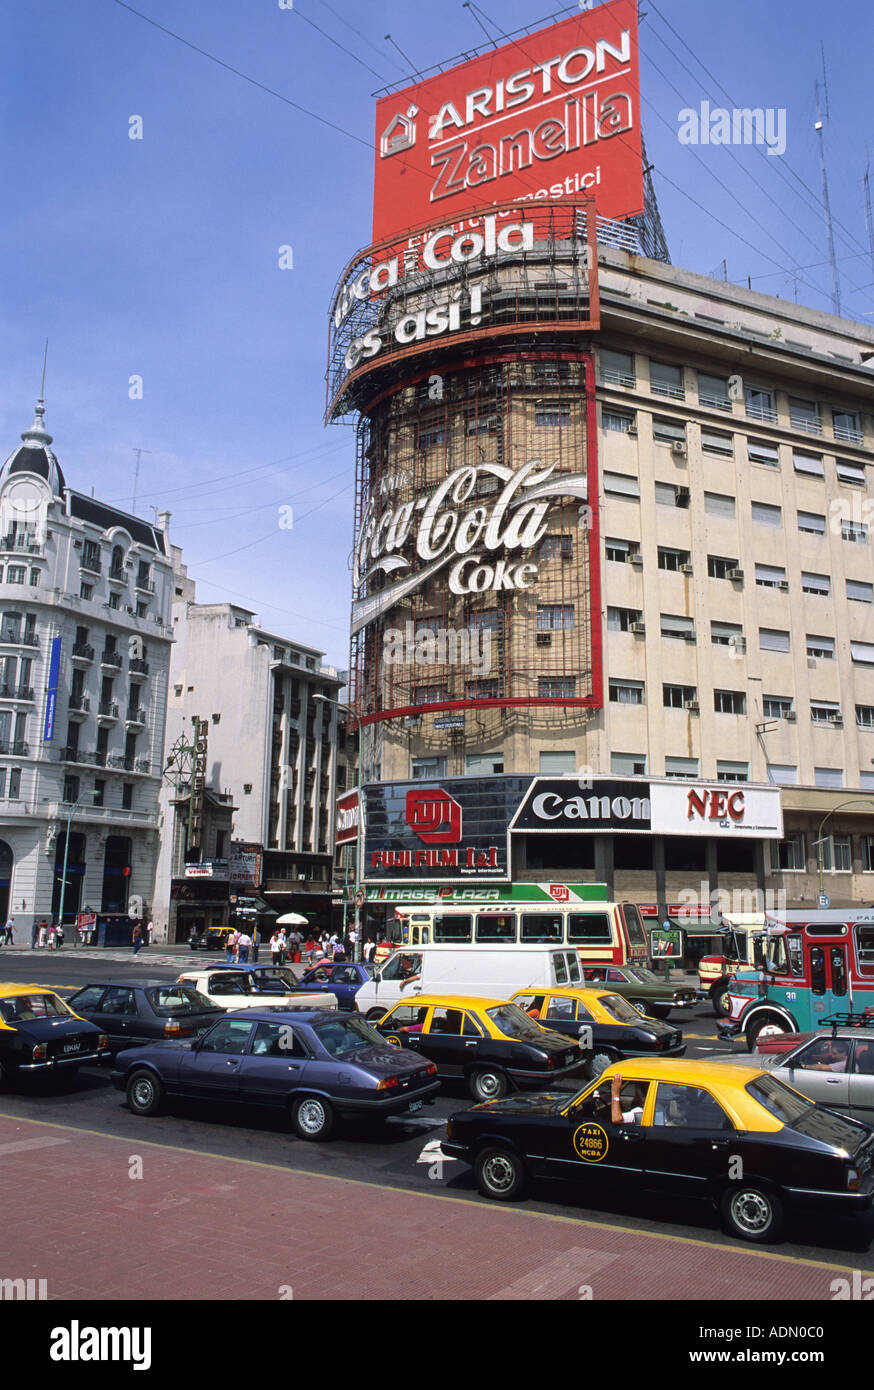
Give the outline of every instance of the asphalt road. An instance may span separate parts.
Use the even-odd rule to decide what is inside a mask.
[[[245,1158],[407,1190],[434,1191],[435,1187],[481,1203],[468,1167],[442,1158],[438,1146],[447,1117],[472,1103],[463,1086],[442,1093],[414,1119],[393,1118],[381,1125],[342,1125],[326,1143],[310,1143],[293,1137],[283,1119],[268,1112],[232,1111],[201,1102],[178,1102],[156,1118],[133,1116],[109,1080],[108,1069],[84,1068],[72,1082],[47,1085],[33,1091],[18,1089],[0,1095],[0,1114],[49,1121],[87,1131],[167,1144],[198,1154]],[[530,1209],[598,1220],[618,1227],[670,1234],[731,1246],[708,1205],[639,1198],[587,1209],[582,1191],[545,1184],[535,1188],[525,1205]],[[62,996],[89,982],[148,978],[170,982],[191,959],[191,954],[143,950],[137,959],[83,958],[79,951],[65,949],[58,954],[1,951],[0,981],[27,981],[56,988]],[[859,1219],[810,1215],[792,1217],[783,1242],[766,1248],[796,1258],[834,1262],[868,1271],[874,1270],[874,1215]],[[719,1052],[712,1006],[703,1003],[686,1015],[673,1014],[688,1041],[687,1056],[707,1057]]]

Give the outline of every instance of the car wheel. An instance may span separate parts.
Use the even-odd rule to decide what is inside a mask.
[[[508,1085],[506,1077],[499,1069],[479,1069],[471,1073],[469,1080],[469,1087],[472,1097],[479,1102],[486,1102],[502,1098],[507,1093]]]
[[[598,1049],[593,1055],[589,1065],[589,1079],[593,1080],[600,1076],[604,1070],[616,1060],[612,1053],[603,1049]]]
[[[144,1070],[136,1070],[128,1080],[126,1091],[128,1104],[132,1112],[147,1116],[157,1114],[163,1104],[163,1088],[159,1080],[152,1072]]]
[[[726,1230],[738,1238],[753,1242],[776,1241],[782,1229],[784,1218],[783,1205],[777,1194],[755,1182],[731,1185],[723,1193],[721,1200],[721,1211]]]
[[[749,1024],[746,1031],[747,1050],[751,1052],[755,1051],[758,1041],[762,1037],[784,1035],[791,1031],[779,1016],[771,1014],[767,1014]]]
[[[378,1021],[384,1017],[386,1010],[381,1008],[372,1008],[366,1013],[365,1018],[367,1022],[372,1024]]]
[[[629,1003],[642,1015],[647,1015],[648,1009],[647,1005],[642,1001],[633,999],[629,999]]]
[[[728,997],[729,993],[729,985],[726,983],[712,989],[710,996],[716,1015],[723,1018],[729,1017],[731,1012],[731,1005]]]
[[[293,1127],[299,1138],[313,1141],[326,1139],[332,1130],[334,1122],[334,1112],[329,1102],[320,1097],[312,1096],[304,1096],[295,1099],[292,1103],[291,1115]]]
[[[526,1186],[527,1174],[522,1160],[509,1150],[492,1148],[485,1150],[478,1155],[474,1167],[477,1183],[481,1194],[492,1199],[508,1201],[520,1195]]]

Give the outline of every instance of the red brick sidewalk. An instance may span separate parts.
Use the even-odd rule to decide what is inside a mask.
[[[574,1300],[579,1299],[828,1300],[830,1281],[846,1268],[674,1237],[618,1229],[599,1223],[325,1177],[250,1161],[204,1156],[156,1144],[138,1143],[56,1125],[0,1117],[0,1183],[4,1192],[1,1277],[47,1279],[49,1299],[272,1299],[335,1299]],[[142,1163],[142,1178],[131,1177],[137,1155]]]

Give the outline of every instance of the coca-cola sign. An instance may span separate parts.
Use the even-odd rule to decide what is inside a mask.
[[[353,585],[357,591],[379,572],[399,577],[380,591],[359,598],[353,603],[352,633],[360,631],[447,567],[447,587],[455,595],[528,589],[537,581],[538,563],[521,555],[539,544],[546,533],[549,509],[558,497],[585,500],[588,494],[586,473],[556,473],[556,466],[534,458],[515,471],[497,463],[461,466],[448,475],[432,493],[381,508],[379,498],[370,497],[354,552]],[[487,501],[478,494],[478,486],[484,478],[497,478],[501,490]],[[414,559],[401,553],[413,551]]]

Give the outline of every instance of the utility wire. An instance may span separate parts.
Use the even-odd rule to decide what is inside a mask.
[[[212,557],[191,562],[188,569],[213,563],[240,553],[273,537],[278,534],[278,528],[274,527],[270,532],[234,549]],[[336,492],[313,507],[307,512],[298,518],[298,524],[352,488],[354,484],[350,482]]]

